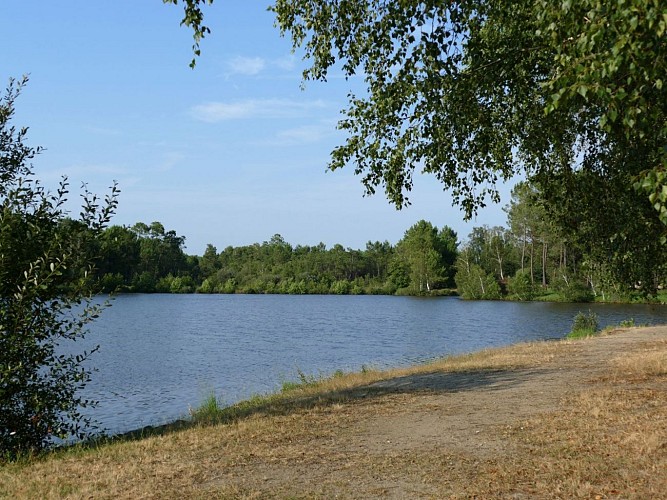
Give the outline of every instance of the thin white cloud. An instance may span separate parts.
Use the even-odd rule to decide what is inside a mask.
[[[272,65],[277,67],[280,69],[287,71],[293,70],[295,68],[297,59],[294,55],[288,55],[288,56],[276,59],[270,62]]]
[[[297,59],[292,53],[285,56],[272,59],[267,59],[257,56],[253,57],[237,56],[227,60],[225,64],[226,68],[224,75],[225,79],[236,75],[247,76],[257,76],[261,74],[265,77],[274,78],[278,77],[272,69],[290,73],[295,70],[297,63]]]
[[[232,120],[259,118],[285,118],[305,116],[315,109],[322,109],[326,107],[326,103],[320,100],[312,101],[281,99],[249,99],[240,101],[228,102],[209,102],[194,106],[191,110],[191,115],[197,120],[210,123]]]
[[[179,163],[187,157],[179,152],[166,152],[162,161],[155,166],[155,171],[160,172],[166,172],[171,170]]]
[[[305,125],[280,131],[271,139],[262,143],[263,145],[274,146],[286,146],[303,145],[316,143],[334,135],[337,133],[336,125],[336,121],[324,121],[320,123]]]
[[[240,75],[253,76],[259,74],[266,66],[266,62],[263,58],[257,57],[249,57],[237,56],[229,61],[227,64],[230,75],[238,74]]]

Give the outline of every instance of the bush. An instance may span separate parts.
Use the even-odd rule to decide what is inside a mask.
[[[102,291],[107,292],[115,292],[121,290],[124,286],[124,278],[122,274],[118,273],[105,273],[100,279],[100,287]]]
[[[599,330],[598,316],[590,311],[586,314],[579,312],[575,317],[573,323],[571,332],[566,336],[569,338],[580,338],[594,335]]]
[[[201,424],[206,424],[213,423],[220,414],[224,406],[220,400],[216,396],[214,392],[211,392],[197,408],[191,408],[190,413],[191,419],[195,422]]]
[[[216,285],[215,278],[211,277],[205,279],[204,280],[201,285],[197,290],[198,293],[209,294],[215,293]]]
[[[501,292],[500,287],[493,275],[486,273],[479,265],[472,264],[468,266],[462,265],[455,276],[455,280],[458,292],[461,297],[465,299],[478,300],[495,300],[501,298]]]
[[[593,292],[586,282],[579,278],[575,277],[568,278],[560,278],[554,283],[554,287],[556,290],[566,302],[581,303],[588,302],[592,302],[594,298]]]
[[[88,382],[90,375],[81,365],[94,350],[76,355],[59,354],[58,348],[67,342],[80,339],[87,333],[86,326],[99,314],[101,307],[91,301],[96,288],[93,281],[94,243],[115,210],[117,191],[115,185],[103,204],[86,190],[83,195],[84,203],[79,221],[69,219],[63,207],[68,193],[66,178],[62,181],[56,195],[46,191],[35,178],[29,162],[41,150],[23,145],[26,129],[18,131],[8,123],[14,112],[14,101],[25,81],[18,83],[12,81],[0,102],[0,455],[13,457],[23,452],[37,451],[50,445],[54,439],[83,438],[91,430],[91,422],[80,414],[80,410],[92,403],[81,398],[77,393]]]
[[[345,295],[350,293],[351,287],[350,282],[346,280],[340,280],[333,282],[330,288],[330,294]]]
[[[521,301],[529,301],[533,299],[534,295],[534,289],[532,281],[531,282],[530,272],[526,270],[518,270],[513,278],[510,278],[508,282],[508,290],[514,299]]]

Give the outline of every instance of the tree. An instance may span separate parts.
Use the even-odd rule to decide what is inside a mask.
[[[441,256],[441,260],[444,270],[445,285],[449,287],[455,287],[454,279],[455,265],[458,254],[458,237],[456,232],[448,226],[444,226],[438,233],[437,241],[438,251]]]
[[[80,365],[91,352],[74,355],[62,354],[58,348],[65,343],[82,338],[86,333],[86,325],[97,316],[100,308],[92,302],[91,294],[95,291],[91,272],[95,259],[89,239],[99,236],[115,210],[117,191],[115,185],[104,201],[84,190],[81,216],[76,221],[68,220],[64,205],[69,190],[65,178],[56,193],[49,193],[35,178],[30,162],[41,150],[25,145],[27,129],[17,129],[10,124],[14,111],[14,104],[26,79],[18,82],[11,80],[0,104],[0,454],[12,456],[22,451],[38,450],[49,444],[53,438],[81,437],[87,432],[89,421],[81,415],[80,409],[90,403],[77,394],[89,379],[89,372]]]
[[[637,286],[643,294],[655,296],[659,283],[656,278],[659,270],[667,259],[667,249],[657,236],[663,227],[658,214],[644,197],[635,191],[621,188],[626,182],[625,177],[614,172],[584,171],[550,176],[550,181],[541,188],[538,200],[544,205],[546,221],[557,227],[559,232],[582,256],[582,268],[588,273],[588,280],[596,294],[614,291],[622,295]],[[591,198],[595,200],[595,204],[590,203]]]
[[[382,279],[386,276],[390,260],[393,254],[393,249],[390,243],[386,240],[383,242],[377,241],[373,242],[369,241],[366,244],[366,256],[370,267],[369,271],[375,278]]]
[[[457,261],[457,271],[455,277],[455,281],[458,293],[462,298],[475,300],[492,299],[499,299],[501,296],[500,286],[493,275],[487,272],[478,264],[474,262],[475,257],[473,251],[469,246],[465,246],[459,254]]]
[[[181,25],[192,29],[193,35],[193,58],[190,63],[190,67],[194,68],[196,64],[196,58],[200,56],[200,43],[203,38],[210,33],[210,29],[203,24],[204,16],[200,5],[212,4],[214,0],[183,0],[184,16],[181,21]],[[170,4],[177,5],[179,0],[163,0],[163,4]]]
[[[101,236],[100,241],[98,272],[103,282],[103,288],[107,291],[114,291],[119,287],[130,285],[133,277],[136,273],[140,260],[140,243],[136,233],[124,226],[111,226],[104,230]]]
[[[397,253],[400,258],[404,259],[410,269],[411,283],[415,291],[422,292],[429,292],[435,287],[439,286],[446,274],[443,264],[443,256],[441,251],[445,246],[439,238],[438,228],[424,220],[420,220],[405,232],[404,238],[397,245]],[[446,236],[450,233],[445,231]]]
[[[182,249],[185,241],[185,237],[177,235],[174,230],[166,231],[162,223],[155,221],[149,225],[139,222],[130,228],[137,236],[139,241],[140,257],[133,285],[136,291],[154,292],[160,279],[170,276],[177,277],[188,269],[188,260]]]
[[[211,244],[207,244],[206,250],[203,255],[199,260],[199,266],[201,274],[203,278],[207,278],[214,275],[220,268],[220,263],[218,259],[217,248]]]
[[[667,176],[667,100],[663,79],[667,73],[664,6],[657,0],[598,1],[492,0],[437,2],[386,2],[382,0],[277,0],[273,7],[281,33],[290,35],[295,48],[303,47],[311,65],[304,72],[304,79],[326,80],[329,71],[337,64],[346,76],[363,73],[368,88],[365,96],[350,95],[350,105],[338,126],[349,134],[345,143],[333,151],[329,169],[334,170],[352,164],[370,195],[381,187],[396,207],[406,206],[415,168],[435,176],[470,216],[489,199],[497,201],[496,181],[509,179],[514,173],[540,174],[547,183],[549,174],[580,170],[617,172],[624,181],[609,188],[631,190],[635,184],[658,210],[661,220],[667,223],[665,180]]]

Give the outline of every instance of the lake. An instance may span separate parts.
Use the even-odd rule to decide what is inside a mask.
[[[201,295],[151,295],[120,295],[91,327],[89,336],[75,345],[75,352],[97,344],[101,346],[88,365],[97,369],[83,395],[101,402],[88,412],[108,432],[117,433],[172,421],[187,415],[189,407],[196,407],[212,392],[227,405],[259,393],[277,391],[284,381],[297,380],[299,370],[307,375],[328,376],[337,370],[358,371],[364,366],[378,368],[397,367],[426,361],[437,357],[526,341],[562,338],[571,328],[573,318],[578,312],[591,310],[599,315],[601,327],[632,318],[638,323],[667,323],[667,306],[649,305],[582,304],[464,301],[457,298],[424,298],[381,296]]]

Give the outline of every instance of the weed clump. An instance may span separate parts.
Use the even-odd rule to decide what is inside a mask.
[[[197,408],[190,408],[190,415],[193,421],[197,423],[206,423],[215,421],[220,414],[223,407],[213,391],[211,392]]]
[[[568,339],[585,338],[594,335],[598,332],[599,328],[598,315],[590,311],[586,314],[580,312],[575,316],[571,332],[567,336]]]

